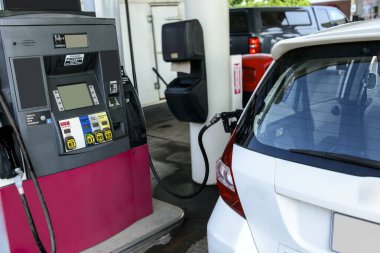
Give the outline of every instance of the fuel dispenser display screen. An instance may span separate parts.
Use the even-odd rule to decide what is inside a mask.
[[[60,86],[57,87],[65,110],[72,110],[86,107],[93,106],[94,104],[92,99],[90,95],[89,89],[87,83],[81,83],[79,84],[75,84]]]

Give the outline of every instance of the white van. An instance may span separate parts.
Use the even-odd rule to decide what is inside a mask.
[[[221,196],[208,223],[209,253],[249,252],[272,253],[325,253],[329,252],[352,253],[365,253],[380,252],[380,45],[380,19],[338,26],[312,35],[278,42],[272,52],[275,60],[252,97],[217,167],[218,186]]]

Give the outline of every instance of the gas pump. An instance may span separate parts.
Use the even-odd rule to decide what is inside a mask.
[[[0,148],[1,158],[0,171],[0,252],[38,252],[39,248],[35,242],[36,235],[28,228],[31,219],[27,219],[12,178],[22,175],[24,170],[23,186],[31,217],[42,245],[48,250],[51,246],[48,230],[38,196],[32,177],[25,164],[27,159],[30,163],[47,207],[55,237],[57,252],[78,252],[105,240],[123,230],[136,221],[152,213],[152,204],[149,168],[149,155],[146,139],[144,120],[139,111],[138,99],[132,85],[120,74],[120,61],[114,20],[94,18],[72,10],[75,14],[64,13],[20,12],[25,1],[8,1],[8,6],[14,7],[11,3],[19,2],[20,6],[15,7],[18,11],[0,13],[0,89],[6,105],[0,108]],[[9,146],[12,127],[18,130],[23,146],[18,140]],[[9,115],[4,111],[9,107]],[[9,122],[14,120],[14,126]]]

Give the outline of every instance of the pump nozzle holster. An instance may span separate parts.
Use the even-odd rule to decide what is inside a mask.
[[[8,126],[2,126],[4,127],[0,127],[0,179],[9,179],[14,178],[18,175],[14,169],[19,168],[17,161],[14,142],[13,137],[13,131],[12,127]]]

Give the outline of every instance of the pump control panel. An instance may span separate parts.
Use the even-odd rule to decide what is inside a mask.
[[[38,177],[50,175],[94,163],[119,154],[131,148],[127,107],[122,79],[118,46],[114,19],[101,19],[72,15],[42,16],[36,16],[24,18],[19,16],[2,19],[0,26],[2,44],[0,50],[6,54],[0,57],[0,88],[11,106]]]
[[[113,135],[110,120],[106,111],[97,113],[84,115],[80,115],[76,117],[60,120],[59,125],[62,135],[62,139],[64,143],[65,152],[69,152],[111,141],[113,140]],[[78,114],[77,110],[86,111],[86,108],[101,106],[97,90],[94,85],[96,82],[96,78],[91,78],[91,76],[82,76],[76,78],[86,81],[78,83],[59,85],[55,88],[55,84],[62,82],[65,79],[55,79],[55,81],[50,81],[52,88],[52,93],[59,113],[66,112],[73,115]],[[117,88],[110,85],[110,94],[116,94]],[[108,106],[114,108],[115,104],[111,105]],[[88,86],[88,82],[94,83]],[[116,105],[120,106],[120,102]],[[69,112],[73,110],[73,114]]]
[[[88,147],[106,142],[113,141],[113,136],[112,131],[110,125],[109,119],[106,112],[96,113],[98,114],[85,115],[69,119],[59,121],[59,124],[64,142],[65,146],[65,151],[68,152]]]

